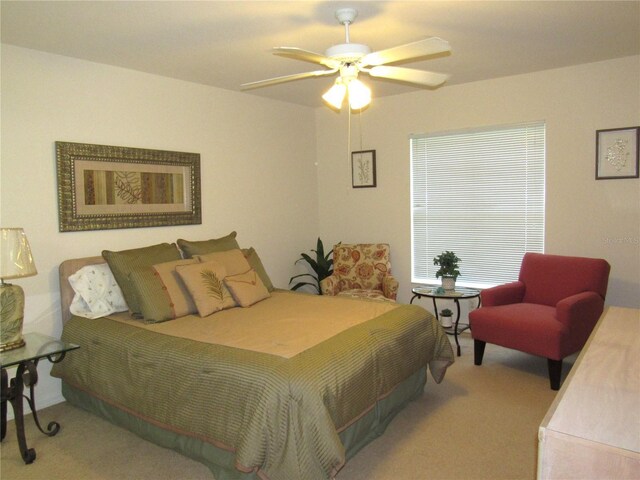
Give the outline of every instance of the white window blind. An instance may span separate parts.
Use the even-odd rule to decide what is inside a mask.
[[[516,280],[524,252],[544,252],[544,184],[545,162],[545,123],[534,123],[485,129],[410,136],[411,169],[412,261],[412,283],[434,283],[437,266],[433,266],[433,258],[445,250],[454,251],[461,260],[457,284],[480,287],[495,285]]]

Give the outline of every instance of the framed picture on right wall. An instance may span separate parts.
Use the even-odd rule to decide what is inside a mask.
[[[352,188],[365,188],[376,187],[376,151],[373,150],[352,151]]]
[[[596,130],[596,180],[607,179],[639,178],[640,152],[639,148],[640,140],[640,127],[623,128]]]

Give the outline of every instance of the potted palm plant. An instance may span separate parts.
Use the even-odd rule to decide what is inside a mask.
[[[460,273],[458,269],[460,260],[453,251],[445,251],[433,259],[434,265],[439,266],[439,268],[436,273],[436,278],[442,277],[442,286],[446,292],[447,291],[455,290],[455,282]]]
[[[307,277],[310,281],[298,281],[290,290],[297,290],[302,287],[307,286],[313,287],[320,296],[322,293],[320,283],[323,279],[331,275],[333,271],[333,267],[332,250],[325,254],[323,243],[318,237],[316,250],[310,250],[315,253],[315,259],[305,253],[301,253],[301,257],[295,263],[303,261],[307,263],[312,272],[296,275],[290,278],[289,283],[291,283],[296,279]]]

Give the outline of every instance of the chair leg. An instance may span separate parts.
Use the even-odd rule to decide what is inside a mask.
[[[484,353],[486,344],[486,342],[480,340],[474,339],[474,364],[477,365],[481,365],[482,363]]]
[[[558,360],[548,359],[548,369],[549,373],[550,385],[551,389],[556,391],[559,390],[560,386],[562,371],[562,367],[563,359]]]

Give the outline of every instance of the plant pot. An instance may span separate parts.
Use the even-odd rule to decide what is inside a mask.
[[[450,315],[446,316],[441,314],[440,317],[440,322],[443,328],[449,328],[453,326],[452,316]]]
[[[455,290],[455,277],[449,276],[442,276],[442,281],[441,279],[443,289],[446,291],[451,291]]]

